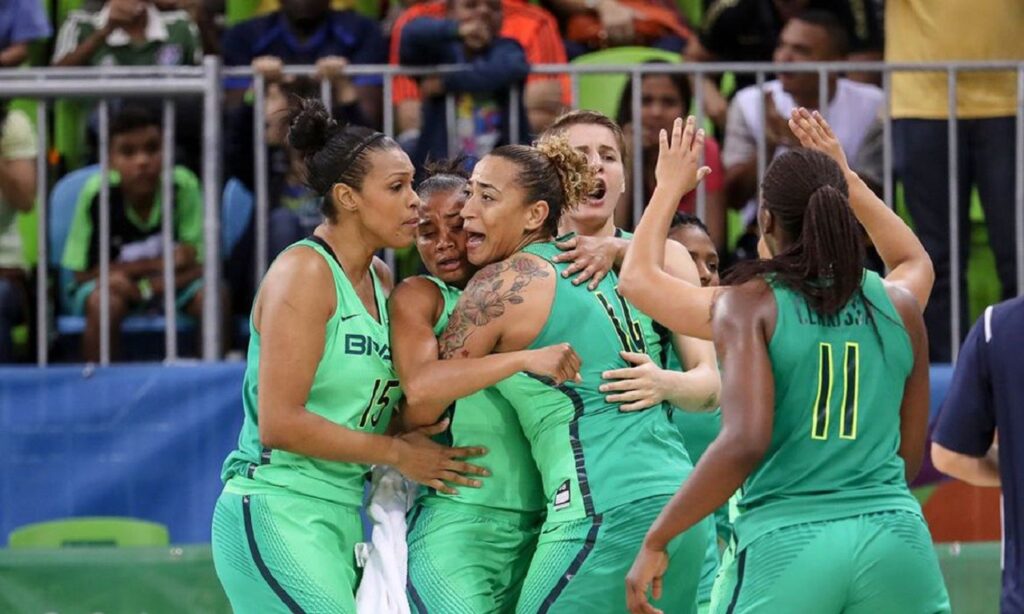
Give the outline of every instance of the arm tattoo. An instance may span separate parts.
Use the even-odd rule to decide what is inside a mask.
[[[441,356],[444,360],[455,356],[468,357],[469,353],[464,348],[466,341],[475,329],[501,317],[506,312],[506,305],[521,304],[524,300],[521,294],[522,290],[534,279],[548,277],[550,273],[534,259],[529,257],[514,256],[507,260],[490,265],[477,273],[470,282],[459,301],[457,306],[441,339]],[[511,284],[506,289],[505,284],[507,278],[502,276],[508,271],[516,274]]]

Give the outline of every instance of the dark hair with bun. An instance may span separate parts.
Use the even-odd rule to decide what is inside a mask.
[[[395,141],[381,133],[362,126],[342,125],[330,117],[322,102],[313,98],[306,98],[301,101],[291,122],[288,136],[289,144],[302,155],[306,170],[305,183],[309,188],[323,197],[320,208],[324,216],[331,221],[336,221],[337,212],[329,193],[334,184],[343,183],[358,191],[369,171],[368,156],[371,152],[400,147]]]
[[[418,185],[417,192],[420,199],[425,201],[435,194],[445,192],[449,193],[464,188],[470,176],[465,167],[467,158],[461,155],[455,158],[435,161],[429,161],[423,166],[427,177]]]
[[[559,220],[563,214],[576,208],[586,201],[596,184],[596,178],[585,155],[570,146],[565,136],[559,135],[544,139],[534,146],[518,145],[505,145],[497,148],[488,155],[512,161],[518,168],[516,182],[525,191],[527,202],[545,200],[550,208],[543,229],[552,236],[557,235]]]

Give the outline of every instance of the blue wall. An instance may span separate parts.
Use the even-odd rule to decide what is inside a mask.
[[[70,516],[113,515],[140,517],[167,525],[174,543],[208,542],[212,509],[220,490],[219,471],[224,457],[235,446],[242,418],[241,389],[244,363],[182,366],[142,365],[93,369],[74,366],[39,369],[27,367],[0,368],[0,543],[5,543],[10,531],[24,524]],[[952,370],[946,365],[932,368],[932,417],[945,396]],[[927,481],[935,477],[926,470],[922,478]]]

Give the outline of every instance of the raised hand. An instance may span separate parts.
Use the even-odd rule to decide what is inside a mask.
[[[818,111],[810,112],[806,108],[800,107],[793,110],[788,123],[790,128],[803,147],[824,153],[836,161],[844,172],[849,170],[847,159],[842,147],[825,118]]]
[[[479,488],[483,484],[478,480],[467,477],[471,475],[486,476],[491,475],[486,469],[466,462],[461,459],[483,456],[488,451],[481,447],[448,447],[437,443],[429,437],[443,432],[448,426],[449,422],[446,418],[436,424],[421,428],[399,435],[395,439],[398,459],[393,466],[408,479],[433,488],[447,494],[457,494],[457,490],[446,483],[452,483],[475,488]]]
[[[697,129],[695,117],[689,116],[684,124],[680,117],[674,121],[671,136],[661,129],[659,136],[659,154],[655,171],[657,186],[676,191],[680,198],[694,189],[700,181],[711,172],[710,167],[700,165],[700,157],[703,150],[705,137],[703,129]]]

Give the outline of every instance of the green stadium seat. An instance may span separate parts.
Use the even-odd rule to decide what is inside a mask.
[[[165,525],[131,518],[113,517],[82,517],[57,520],[26,525],[11,532],[8,541],[8,546],[13,549],[44,548],[56,548],[80,546],[110,546],[115,547],[138,546],[165,546],[169,544],[169,534]]]
[[[581,75],[579,79],[579,93],[578,108],[599,111],[615,119],[619,108],[619,102],[629,79],[628,75],[620,73],[609,73],[607,74],[591,74]],[[680,63],[683,59],[677,53],[646,47],[633,47],[618,47],[584,54],[574,59],[571,64],[586,65],[613,64],[640,64],[657,60],[673,63]]]

